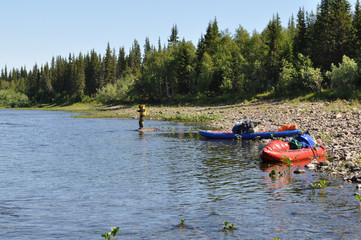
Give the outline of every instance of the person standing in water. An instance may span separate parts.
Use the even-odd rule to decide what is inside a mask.
[[[140,113],[139,120],[139,129],[142,129],[144,126],[144,122],[146,114],[146,112],[145,105],[139,105],[139,110],[136,111]]]

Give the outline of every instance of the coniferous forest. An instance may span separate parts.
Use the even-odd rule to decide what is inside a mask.
[[[92,50],[85,54],[52,57],[51,61],[39,66],[35,64],[32,68],[9,69],[5,66],[1,71],[0,80],[0,105],[15,107],[43,103],[59,104],[79,102],[88,99],[95,99],[104,104],[125,102],[146,101],[156,103],[168,102],[183,96],[193,99],[201,97],[230,96],[234,99],[271,91],[276,96],[299,94],[316,93],[324,89],[358,93],[361,86],[361,8],[358,0],[353,10],[348,0],[321,0],[316,10],[309,12],[300,7],[296,16],[292,16],[287,23],[287,27],[283,27],[277,12],[272,18],[261,33],[255,32],[249,33],[241,25],[234,33],[219,30],[216,18],[209,22],[205,32],[200,37],[196,46],[185,39],[179,39],[177,25],[173,25],[167,43],[163,44],[159,39],[157,46],[153,46],[147,37],[142,47],[136,39],[127,54],[123,46],[115,50],[108,42],[103,55]]]

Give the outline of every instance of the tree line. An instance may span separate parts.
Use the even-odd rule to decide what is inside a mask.
[[[146,37],[142,52],[142,48],[136,39],[127,55],[123,46],[117,51],[108,44],[104,56],[92,50],[86,54],[70,55],[66,58],[59,56],[52,58],[51,62],[40,66],[36,64],[28,71],[24,68],[8,70],[5,66],[0,75],[0,103],[5,90],[24,95],[33,103],[58,103],[80,101],[85,98],[95,98],[104,103],[141,100],[146,101],[161,102],[180,96],[213,96],[228,94],[235,97],[272,91],[279,94],[319,92],[322,88],[352,90],[359,89],[361,85],[360,69],[361,59],[361,8],[358,0],[353,10],[348,0],[322,0],[315,11],[309,12],[300,7],[296,17],[291,16],[286,27],[282,27],[279,15],[275,14],[262,32],[250,33],[241,26],[232,33],[226,30],[220,32],[216,18],[208,24],[206,31],[200,38],[196,46],[191,42],[178,38],[178,25],[173,25],[167,44],[162,45],[160,38],[156,47]]]

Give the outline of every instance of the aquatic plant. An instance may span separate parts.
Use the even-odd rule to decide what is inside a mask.
[[[183,229],[187,228],[185,224],[184,225],[185,219],[183,218],[181,218],[181,223],[176,226]]]
[[[274,178],[275,178],[276,173],[276,169],[274,169],[269,173],[269,177]]]
[[[290,168],[291,168],[293,164],[292,163],[292,159],[288,157],[287,158],[284,154],[283,156],[283,159],[281,159],[282,162],[286,164],[289,169],[288,170],[290,170]]]
[[[229,224],[228,221],[226,221],[222,224],[224,224],[224,228],[222,229],[226,230],[230,230],[230,231],[234,230],[234,224]]]
[[[113,227],[112,229],[111,227],[111,232],[107,232],[101,235],[102,238],[103,236],[106,240],[110,240],[112,234],[114,240],[115,240],[115,236],[116,236],[119,230],[119,227]]]
[[[358,200],[360,207],[360,211],[361,209],[361,195],[357,193],[354,194],[355,198]]]
[[[319,179],[318,182],[314,183],[311,183],[311,186],[314,190],[315,188],[319,188],[321,189],[326,187],[327,186],[327,182],[329,181]]]

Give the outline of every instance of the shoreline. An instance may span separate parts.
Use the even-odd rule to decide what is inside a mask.
[[[289,101],[280,101],[268,102],[264,101],[246,102],[230,105],[208,106],[148,106],[146,103],[147,115],[146,120],[159,120],[181,122],[193,122],[197,124],[203,124],[209,129],[224,131],[231,131],[233,124],[243,118],[245,118],[259,123],[257,131],[270,131],[279,129],[282,125],[289,124],[296,124],[303,131],[308,130],[313,137],[317,140],[321,140],[326,146],[328,160],[315,165],[314,171],[325,172],[329,175],[338,176],[347,181],[357,183],[361,183],[361,132],[361,105],[358,101],[350,102],[345,100],[329,101],[300,101],[296,99]],[[78,117],[113,118],[138,118],[137,109],[138,105],[129,106],[123,105],[108,107],[104,106],[96,106],[88,104],[76,104],[72,106],[62,107],[55,107],[53,106],[35,109],[42,110],[51,110],[68,111],[87,114]],[[270,140],[262,140],[266,144]]]
[[[292,101],[276,102],[248,102],[231,105],[207,106],[146,106],[147,110],[147,119],[159,120],[180,121],[187,116],[196,123],[203,124],[211,129],[230,131],[236,121],[245,118],[257,122],[261,122],[258,126],[258,131],[265,131],[276,130],[284,124],[296,124],[303,131],[308,130],[313,137],[317,140],[321,140],[326,146],[327,150],[327,156],[329,160],[316,164],[314,171],[325,172],[329,175],[341,177],[345,181],[357,183],[361,183],[361,153],[359,149],[361,148],[361,104],[358,102],[349,102],[345,100],[338,100],[333,102],[327,101],[301,102],[297,100]],[[132,107],[116,106],[118,107],[105,108],[101,109],[106,113],[111,113],[116,117],[120,117],[125,116],[133,118],[139,118],[136,110],[136,106]],[[197,121],[197,116],[212,116],[204,122]]]

